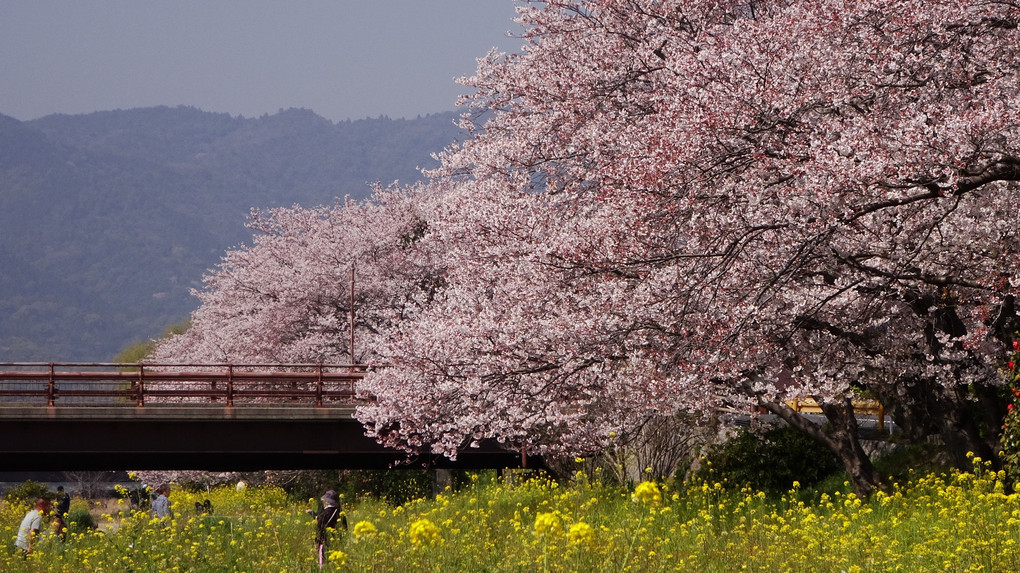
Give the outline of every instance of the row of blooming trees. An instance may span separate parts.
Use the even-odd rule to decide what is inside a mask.
[[[263,233],[252,247],[232,252],[209,281],[191,332],[161,347],[162,356],[315,360],[343,357],[344,276],[352,263],[363,273],[359,325],[377,359],[388,364],[366,379],[366,390],[377,398],[358,413],[379,438],[394,445],[446,452],[487,437],[527,451],[585,452],[608,444],[651,418],[726,406],[766,408],[831,448],[841,458],[859,492],[881,484],[861,447],[850,397],[863,392],[882,400],[911,437],[940,434],[952,453],[987,452],[1002,415],[1000,366],[1020,323],[1013,303],[1020,286],[1020,5],[1004,1],[891,1],[552,0],[520,6],[526,43],[519,55],[492,54],[480,61],[464,121],[473,136],[444,152],[427,188],[381,190],[375,203],[278,211],[254,224]],[[816,398],[829,422],[820,426],[784,405],[792,397]]]
[[[333,206],[306,208],[298,206],[253,213],[248,226],[258,233],[252,245],[229,251],[216,272],[208,274],[204,291],[196,293],[202,304],[192,317],[192,325],[185,333],[163,340],[151,357],[166,362],[318,363],[375,361],[373,336],[390,329],[393,321],[403,318],[409,306],[419,305],[435,288],[438,278],[419,248],[411,258],[407,248],[423,234],[430,197],[419,187],[376,189],[371,202],[339,202]],[[356,308],[354,329],[360,333],[362,345],[350,349],[351,304]]]

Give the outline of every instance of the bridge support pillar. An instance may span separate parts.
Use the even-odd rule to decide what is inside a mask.
[[[453,484],[453,477],[452,470],[448,469],[431,469],[432,481],[432,493],[433,497],[444,491],[448,487],[452,488]]]

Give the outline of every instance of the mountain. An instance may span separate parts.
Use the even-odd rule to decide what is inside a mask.
[[[369,182],[410,182],[421,179],[419,168],[436,165],[431,156],[462,136],[452,111],[408,120],[381,118],[333,123],[307,110],[291,109],[258,118],[235,117],[184,107],[162,107],[52,116],[24,122],[0,114],[0,361],[108,361],[127,345],[159,335],[165,327],[186,317],[198,305],[190,290],[200,286],[203,273],[217,264],[226,249],[251,241],[251,232],[244,225],[251,208],[329,204],[339,197],[365,198],[370,192]]]

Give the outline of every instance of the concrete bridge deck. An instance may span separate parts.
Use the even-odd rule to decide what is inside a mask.
[[[454,460],[424,453],[416,456],[385,447],[365,435],[364,426],[352,416],[358,400],[356,384],[364,375],[364,367],[356,365],[174,365],[169,369],[140,364],[26,364],[0,363],[0,456],[0,471],[160,469],[231,470],[294,469],[381,469],[395,467],[478,468],[540,467],[541,460],[485,443],[479,448],[465,448]]]
[[[396,467],[469,468],[502,468],[523,466],[539,467],[542,461],[535,456],[523,461],[520,455],[489,444],[477,449],[465,449],[455,461],[437,455],[409,456],[404,452],[386,448],[364,435],[363,425],[352,417],[351,408],[179,406],[173,404],[141,407],[0,407],[0,435],[8,437],[0,442],[0,468],[6,471],[160,469],[198,469],[211,471],[285,469],[383,469]]]

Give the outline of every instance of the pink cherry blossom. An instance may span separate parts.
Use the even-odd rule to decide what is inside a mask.
[[[370,381],[379,401],[361,412],[387,440],[448,451],[480,437],[494,437],[526,450],[576,450],[599,446],[651,414],[762,404],[831,446],[858,469],[854,484],[867,489],[877,480],[850,429],[828,432],[784,407],[783,400],[810,396],[827,405],[830,420],[853,423],[844,405],[853,388],[866,388],[890,401],[916,386],[951,413],[961,411],[958,387],[999,384],[995,367],[1016,315],[1007,313],[1020,285],[1020,196],[1020,101],[1018,7],[1009,3],[889,1],[716,2],[703,0],[549,1],[520,7],[527,42],[520,54],[489,54],[467,84],[465,123],[475,136],[447,150],[433,176],[453,183],[424,242],[446,255],[446,288],[433,304],[400,323],[384,351],[393,365]],[[472,122],[482,111],[492,113],[481,126]]]
[[[156,361],[183,362],[311,363],[351,363],[351,272],[353,266],[354,340],[353,360],[362,363],[377,361],[375,337],[388,329],[388,324],[421,302],[436,281],[420,250],[413,251],[418,260],[410,258],[408,246],[422,232],[428,203],[421,188],[377,189],[372,201],[362,202],[344,201],[328,207],[275,209],[267,213],[253,212],[249,226],[258,232],[252,244],[229,251],[217,269],[205,278],[206,289],[195,293],[202,303],[186,332],[162,342],[152,357]]]
[[[375,399],[357,412],[371,432],[388,444],[455,455],[458,448],[489,438],[525,452],[585,453],[612,444],[656,416],[764,407],[837,451],[859,492],[878,485],[879,477],[861,448],[849,399],[863,389],[888,405],[911,436],[940,431],[957,449],[989,447],[967,412],[1002,380],[998,368],[1020,323],[1013,304],[1020,287],[1020,8],[1014,3],[966,0],[758,1],[680,0],[550,0],[519,5],[526,32],[519,54],[487,54],[466,84],[464,125],[472,136],[444,151],[427,187],[381,190],[375,202],[278,211],[254,217],[255,245],[232,251],[208,280],[192,331],[162,346],[159,356],[218,359],[334,360],[346,357],[347,272],[357,267],[358,359],[386,364],[367,377],[363,391]],[[785,401],[808,396],[820,403],[830,424],[824,427],[794,412]]]

